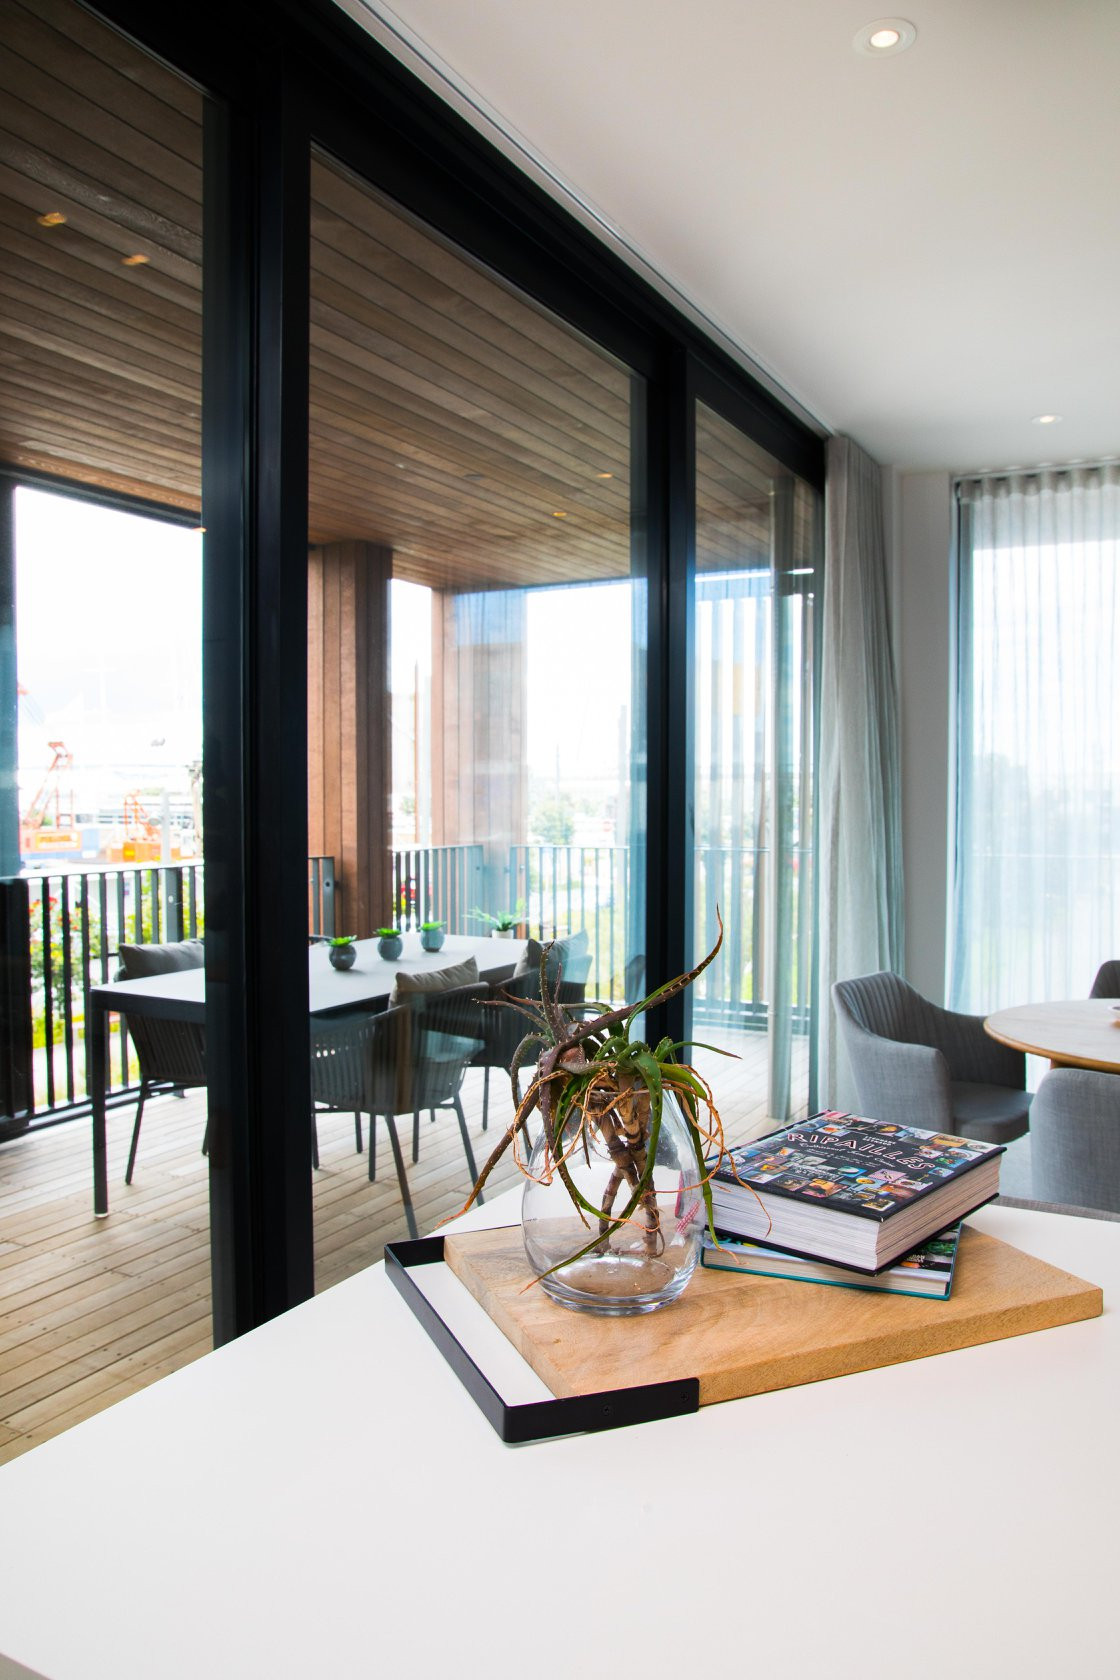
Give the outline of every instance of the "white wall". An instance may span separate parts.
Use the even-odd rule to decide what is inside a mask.
[[[926,997],[944,1003],[947,992],[948,891],[950,850],[950,781],[954,729],[951,634],[953,505],[949,473],[903,473],[888,468],[884,474],[884,515],[892,588],[892,612],[900,710],[906,978]]]

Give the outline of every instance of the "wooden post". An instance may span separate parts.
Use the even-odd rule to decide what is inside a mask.
[[[389,646],[389,585],[392,569],[392,550],[360,540],[328,543],[310,551],[308,572],[308,852],[334,857],[338,896],[336,916],[337,932],[364,936],[393,919],[391,853],[391,740]]]

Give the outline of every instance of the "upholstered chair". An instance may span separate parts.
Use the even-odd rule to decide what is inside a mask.
[[[1031,1107],[1032,1194],[1037,1199],[1120,1213],[1120,1075],[1074,1068],[1057,1068],[1045,1073]]]
[[[861,1113],[876,1119],[1006,1144],[1026,1133],[1031,1099],[1025,1088],[1025,1055],[993,1040],[983,1031],[983,1017],[954,1013],[933,1004],[894,973],[885,972],[834,983],[832,994],[840,1034],[853,1073]]]
[[[1120,999],[1120,958],[1104,962],[1100,967],[1094,980],[1090,994],[1090,998],[1105,998]]]

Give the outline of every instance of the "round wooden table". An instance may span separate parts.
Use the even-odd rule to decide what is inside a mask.
[[[1114,1007],[1115,999],[1083,999],[1016,1006],[992,1013],[984,1022],[985,1030],[994,1038],[1014,1048],[1050,1059],[1052,1065],[1078,1067],[1120,1074],[1120,1010]]]

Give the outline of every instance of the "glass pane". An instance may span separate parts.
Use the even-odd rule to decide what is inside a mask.
[[[698,403],[696,419],[696,538],[693,589],[695,636],[695,788],[694,955],[698,960],[713,947],[718,933],[717,907],[725,927],[722,951],[689,993],[693,1036],[736,1053],[738,1062],[699,1053],[733,1142],[763,1131],[775,1122],[804,1112],[809,1099],[809,1035],[813,946],[814,609],[818,591],[818,497],[716,412]]]
[[[312,949],[312,1083],[317,1102],[316,1240],[318,1288],[375,1259],[386,1239],[429,1229],[464,1203],[473,1177],[513,1117],[508,1067],[523,1027],[512,1011],[481,1006],[507,978],[531,994],[540,977],[530,940],[557,940],[565,997],[619,999],[638,982],[644,921],[645,590],[631,445],[644,394],[633,374],[330,161],[313,161],[309,637],[309,849],[317,879],[311,933],[357,936],[355,967],[333,976],[326,948]],[[457,984],[448,995],[417,995],[408,985],[440,975]],[[495,1189],[518,1180],[509,1154],[490,1181]],[[382,927],[400,933],[400,953],[376,940]]]
[[[15,634],[0,652],[1,705],[18,712],[17,740],[5,735],[0,775],[0,941],[5,969],[0,1015],[0,1251],[5,1261],[5,1383],[0,1415],[0,1458],[11,1457],[203,1352],[211,1345],[205,1091],[199,1027],[170,1021],[157,1047],[138,1014],[101,1013],[99,991],[130,959],[150,965],[165,946],[178,958],[203,934],[200,507],[202,95],[69,0],[8,6],[0,75],[3,146],[0,342],[0,456],[19,472],[47,474],[54,490],[21,486],[13,494]],[[93,1048],[105,1023],[107,1218],[94,1223],[90,1157]]]

